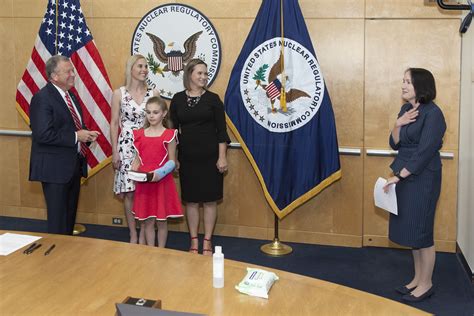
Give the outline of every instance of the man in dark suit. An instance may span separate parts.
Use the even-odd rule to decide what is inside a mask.
[[[80,177],[87,177],[87,165],[85,155],[86,143],[95,141],[99,133],[95,131],[88,131],[83,123],[81,107],[73,95],[69,90],[74,86],[75,72],[73,65],[67,57],[57,55],[50,58],[46,63],[46,74],[50,82],[33,96],[30,108],[30,122],[32,134],[29,181],[41,181],[47,207],[48,232],[59,234],[72,234],[75,222],[80,186]]]

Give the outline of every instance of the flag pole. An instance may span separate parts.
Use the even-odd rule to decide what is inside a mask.
[[[286,76],[285,72],[284,51],[284,22],[283,1],[285,0],[280,0],[280,17],[281,39],[281,47],[280,51],[281,57],[280,62],[281,76],[281,80],[280,103],[280,107],[282,111],[286,113],[287,112],[286,91]]]
[[[57,55],[58,51],[58,14],[59,16],[58,7],[58,1],[56,1],[55,6],[55,40],[55,55]]]
[[[273,240],[273,242],[264,245],[260,247],[261,251],[266,254],[271,256],[275,256],[275,257],[287,255],[291,253],[292,253],[293,249],[289,246],[284,244],[279,241],[278,233],[279,227],[279,219],[275,213],[274,226],[274,232],[275,236]]]
[[[294,250],[291,247],[280,242],[278,237],[279,231],[279,219],[275,213],[274,222],[274,237],[273,242],[264,245],[260,248],[262,252],[271,256],[281,256],[289,254]],[[284,28],[283,5],[284,0],[280,0],[280,15],[281,37],[280,62],[281,76],[281,81],[282,85],[280,93],[280,107],[283,112],[287,112],[286,101],[286,92],[285,88],[286,84],[286,76],[284,66]]]
[[[55,54],[58,54],[58,25],[59,7],[58,0],[56,0],[55,5],[55,31]],[[76,223],[75,224],[73,228],[73,235],[79,235],[82,233],[86,231],[86,227],[82,224]]]

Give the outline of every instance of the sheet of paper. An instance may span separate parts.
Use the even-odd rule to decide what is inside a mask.
[[[0,236],[0,255],[5,256],[10,254],[41,238],[41,237],[37,236],[25,235],[21,234],[9,233],[5,233]]]
[[[397,201],[396,196],[396,192],[395,190],[396,184],[390,185],[387,193],[384,192],[383,187],[387,180],[383,178],[379,177],[375,183],[374,192],[374,200],[376,206],[385,210],[393,214],[398,215]]]

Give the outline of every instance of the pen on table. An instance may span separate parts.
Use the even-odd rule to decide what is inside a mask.
[[[48,248],[46,252],[44,254],[45,256],[50,254],[53,249],[55,248],[55,244],[52,245],[52,246]]]
[[[29,250],[26,254],[30,254],[34,252],[36,250],[42,246],[42,244],[37,244],[36,246]]]
[[[29,247],[22,252],[25,254],[29,251],[36,246],[36,242],[32,244],[31,244]]]

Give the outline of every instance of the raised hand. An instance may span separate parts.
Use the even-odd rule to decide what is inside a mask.
[[[408,111],[407,111],[401,116],[397,119],[396,123],[396,127],[400,127],[411,123],[416,121],[417,116],[419,115],[419,111],[416,109],[412,109]]]

